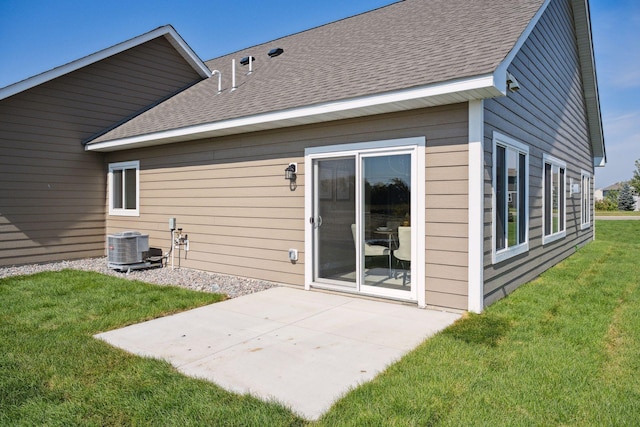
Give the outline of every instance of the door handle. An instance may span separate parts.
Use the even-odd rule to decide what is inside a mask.
[[[309,220],[310,224],[314,225],[316,229],[317,228],[320,228],[322,225],[322,217],[318,215],[317,222],[314,217],[310,217]]]

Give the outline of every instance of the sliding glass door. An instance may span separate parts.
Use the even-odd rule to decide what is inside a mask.
[[[351,156],[346,158],[320,159],[314,162],[315,189],[314,193],[315,209],[314,215],[311,219],[314,231],[316,281],[356,288],[357,265],[356,249],[352,235],[355,230],[356,215],[355,158]]]
[[[416,229],[412,226],[416,218],[418,194],[415,190],[417,180],[416,167],[418,156],[415,147],[400,147],[369,148],[359,145],[357,150],[329,151],[308,156],[308,164],[311,168],[310,191],[306,194],[311,198],[309,224],[312,251],[311,280],[313,286],[407,300],[417,300],[416,259]]]

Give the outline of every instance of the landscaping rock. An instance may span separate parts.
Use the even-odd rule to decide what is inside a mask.
[[[279,285],[276,283],[254,279],[182,268],[171,269],[171,267],[153,268],[124,272],[108,269],[106,257],[102,257],[42,264],[36,264],[7,267],[0,267],[0,279],[7,277],[19,275],[28,275],[46,271],[60,271],[64,269],[70,269],[96,272],[131,280],[137,280],[160,285],[177,286],[198,291],[218,293],[222,293],[232,298],[264,290]]]

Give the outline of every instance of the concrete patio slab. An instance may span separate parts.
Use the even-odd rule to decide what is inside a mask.
[[[405,305],[332,294],[279,287],[97,335],[95,337],[134,354],[166,360],[184,374],[209,380],[232,392],[247,393],[266,400],[277,400],[307,419],[317,419],[341,396],[357,385],[370,380],[425,339],[443,329],[459,318],[459,314],[420,309]]]

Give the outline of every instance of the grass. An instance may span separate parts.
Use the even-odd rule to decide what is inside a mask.
[[[598,240],[504,299],[491,306],[481,315],[470,315],[424,343],[372,381],[351,391],[314,425],[326,426],[499,425],[637,425],[640,400],[640,221],[598,221],[597,230]],[[95,333],[217,300],[214,295],[136,283],[90,273],[66,271],[0,280],[0,425],[232,425],[279,426],[308,424],[281,406],[226,392],[212,384],[184,377],[166,363],[130,356],[90,337]]]
[[[66,270],[62,272],[37,274],[0,280],[0,425],[93,425],[100,426],[141,425],[219,425],[223,419],[225,425],[296,425],[302,422],[282,406],[263,402],[248,396],[233,395],[207,382],[184,377],[166,363],[132,356],[91,337],[96,333],[222,300],[220,295],[194,292],[172,287],[161,287],[92,273]]]
[[[640,212],[636,211],[596,211],[595,213],[597,217],[604,216],[640,216]]]
[[[602,222],[597,223],[598,240],[506,298],[491,306],[481,315],[470,315],[422,345],[371,382],[358,388],[339,401],[321,421],[323,425],[515,425],[580,425],[591,426],[614,425],[637,425],[640,414],[640,240],[640,224],[635,221]]]

